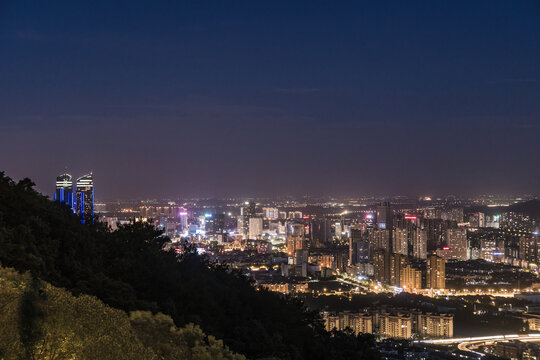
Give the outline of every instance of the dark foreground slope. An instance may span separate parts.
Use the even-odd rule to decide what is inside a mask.
[[[193,254],[179,260],[175,255],[161,250],[165,239],[149,225],[138,223],[110,232],[102,224],[82,225],[67,207],[52,202],[32,189],[33,183],[27,179],[16,183],[0,172],[0,262],[21,271],[29,270],[32,274],[58,287],[66,288],[76,295],[85,294],[96,296],[110,306],[127,311],[146,310],[165,313],[173,318],[176,325],[182,327],[189,323],[200,325],[205,332],[223,340],[232,350],[253,359],[268,357],[284,359],[369,359],[378,357],[371,337],[342,334],[331,336],[323,328],[316,315],[305,310],[302,304],[293,299],[284,299],[274,294],[255,290],[248,281],[218,266],[213,266]]]
[[[37,359],[66,360],[70,359],[103,360],[175,360],[179,359],[192,360],[214,359],[229,360],[245,360],[244,356],[232,353],[223,343],[210,336],[206,336],[199,327],[189,324],[183,328],[175,327],[170,317],[159,313],[154,315],[149,312],[132,312],[129,317],[125,312],[109,307],[94,297],[86,295],[74,296],[67,291],[31,277],[28,273],[22,275],[13,270],[0,267],[0,347],[0,358],[6,360]]]

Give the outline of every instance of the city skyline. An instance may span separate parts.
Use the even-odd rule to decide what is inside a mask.
[[[92,2],[9,0],[0,3],[0,264],[0,357],[8,359],[42,358],[160,360],[195,359],[264,360],[540,359],[540,26],[540,0],[498,0],[274,1],[96,0]]]
[[[537,193],[540,171],[536,165],[540,146],[537,140],[540,129],[540,92],[539,4],[535,1],[512,3],[505,1],[434,3],[428,1],[372,3],[239,3],[235,4],[172,2],[153,3],[95,2],[91,5],[69,2],[46,3],[32,2],[4,2],[0,7],[1,68],[0,133],[2,170],[14,178],[32,177],[41,192],[51,194],[54,179],[67,164],[71,173],[95,172],[99,198],[172,197],[250,197],[283,195],[354,196],[370,194],[435,195],[459,195]]]

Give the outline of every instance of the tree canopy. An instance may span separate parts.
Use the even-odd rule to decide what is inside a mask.
[[[33,190],[33,183],[27,178],[16,183],[0,172],[0,263],[21,271],[29,271],[35,277],[69,290],[74,295],[88,294],[96,297],[112,307],[126,311],[148,311],[155,314],[160,312],[172,318],[175,326],[182,328],[191,323],[201,327],[202,331],[215,337],[210,344],[220,339],[233,351],[243,354],[252,359],[273,357],[281,359],[360,359],[377,358],[373,337],[341,334],[351,340],[329,334],[324,329],[317,313],[308,311],[300,301],[264,291],[257,291],[248,280],[223,267],[210,264],[196,254],[188,254],[180,259],[172,252],[163,251],[163,245],[167,240],[161,233],[146,223],[135,223],[119,227],[115,232],[100,223],[81,225],[79,220],[67,206],[52,201]],[[364,350],[351,352],[351,344]]]

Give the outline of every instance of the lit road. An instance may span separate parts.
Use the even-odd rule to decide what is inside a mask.
[[[481,353],[472,349],[482,345],[492,345],[500,341],[515,340],[526,342],[540,342],[540,333],[538,334],[523,334],[501,335],[478,337],[460,338],[440,339],[432,340],[414,341],[417,343],[421,343],[441,345],[457,345],[459,350],[470,352],[480,356],[486,355],[485,353]]]

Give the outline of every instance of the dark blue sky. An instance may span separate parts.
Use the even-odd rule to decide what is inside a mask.
[[[74,177],[93,169],[98,199],[155,196],[244,196],[290,194],[347,195],[376,194],[460,194],[538,192],[540,179],[540,2],[536,1],[216,1],[156,2],[114,1],[0,1],[0,168],[13,178],[32,177],[42,192],[52,193],[55,177],[67,165]]]

